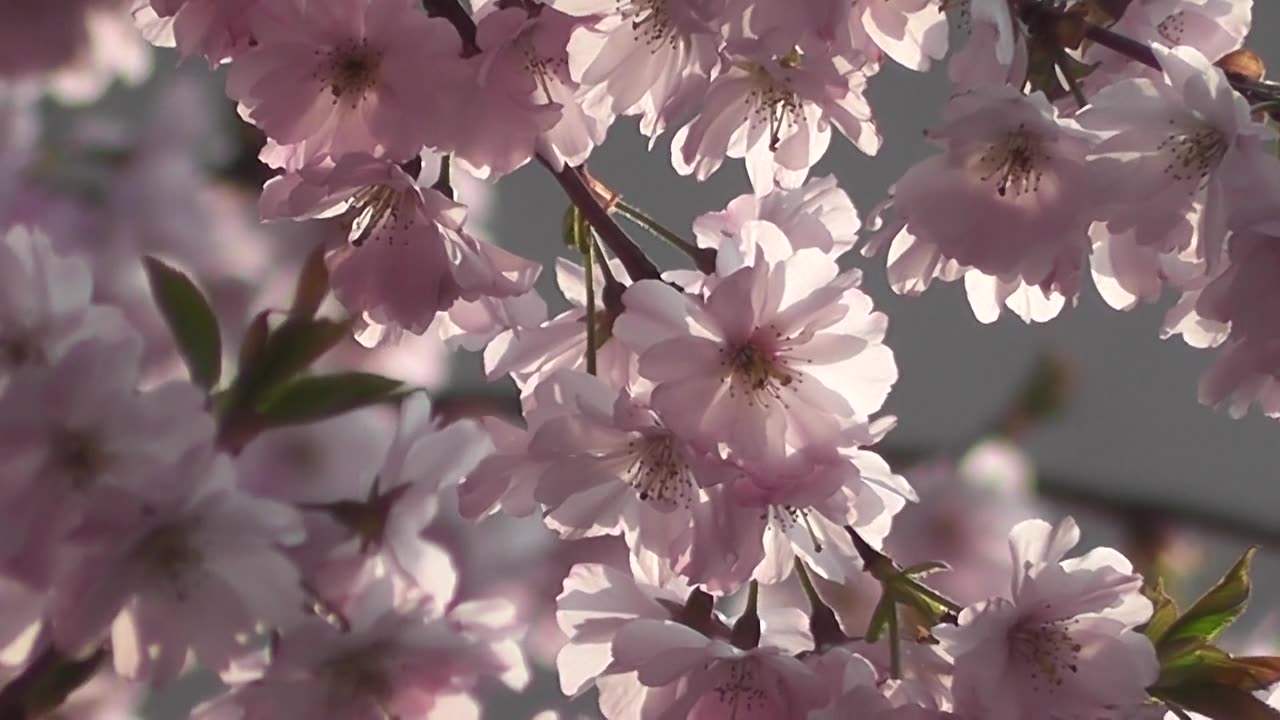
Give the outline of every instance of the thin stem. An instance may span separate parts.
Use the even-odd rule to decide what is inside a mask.
[[[586,333],[586,372],[591,375],[597,375],[597,326],[594,277],[595,273],[595,243],[592,239],[586,243],[585,294],[587,328]]]
[[[694,262],[697,269],[705,274],[711,274],[715,272],[716,250],[709,248],[700,248],[695,244],[681,237],[638,208],[620,199],[613,204],[613,208],[633,222],[688,255]]]
[[[431,187],[452,200],[456,199],[455,193],[452,183],[452,158],[450,154],[444,154],[441,158],[436,182]]]
[[[761,634],[761,629],[758,611],[759,582],[752,580],[749,585],[747,603],[743,613],[735,623],[731,633],[731,641],[734,646],[743,649],[752,649],[758,647]]]
[[[429,15],[435,17],[441,17],[449,21],[456,29],[462,42],[463,49],[462,56],[467,57],[478,54],[480,49],[477,43],[477,27],[469,12],[456,0],[423,0],[422,5]]]
[[[888,618],[888,636],[890,655],[890,678],[897,680],[902,678],[901,639],[899,625],[899,616],[897,603],[892,603]]]
[[[1078,107],[1082,109],[1089,103],[1077,78],[1072,73],[1067,66],[1063,58],[1065,58],[1065,51],[1059,51],[1059,59],[1056,64],[1062,75]]]
[[[618,259],[633,282],[645,279],[660,279],[660,272],[656,266],[614,221],[595,193],[590,187],[579,169],[566,165],[559,171],[539,153],[538,159],[554,176],[570,199],[578,208],[604,244]]]
[[[827,605],[818,594],[803,560],[798,557],[795,560],[795,568],[810,605],[810,629],[817,650],[830,645],[839,644],[847,639],[832,608]]]

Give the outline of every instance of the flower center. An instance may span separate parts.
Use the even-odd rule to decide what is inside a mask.
[[[1158,34],[1172,45],[1179,45],[1184,34],[1185,30],[1185,14],[1183,10],[1177,10],[1166,17],[1156,27]]]
[[[786,131],[805,122],[802,102],[785,82],[776,78],[763,66],[754,64],[748,68],[754,82],[747,101],[752,107],[757,118],[767,121],[769,129],[769,148],[771,152],[776,150],[783,136],[792,134]],[[779,61],[784,68],[790,69],[799,65],[801,57],[798,52],[793,51]]]
[[[1048,157],[1041,151],[1039,139],[1025,130],[1022,124],[1017,129],[1007,134],[1004,139],[991,145],[976,161],[975,169],[983,183],[994,180],[997,194],[1003,198],[1011,194],[1016,198],[1028,193],[1038,192],[1042,173],[1040,166]]]
[[[380,660],[385,654],[380,648],[373,646],[352,651],[336,658],[325,665],[324,674],[330,681],[330,685],[338,692],[349,697],[364,697],[380,701],[391,695],[393,688]]]
[[[624,21],[629,21],[634,32],[637,41],[653,47],[659,45],[676,42],[676,31],[667,7],[667,0],[618,0],[618,11]]]
[[[638,437],[630,441],[627,446],[632,461],[627,469],[626,482],[637,490],[639,499],[664,510],[674,509],[677,505],[688,507],[692,501],[694,484],[691,471],[669,434],[664,433]]]
[[[1018,626],[1012,631],[1011,644],[1013,656],[1028,668],[1033,686],[1037,689],[1045,689],[1051,692],[1063,685],[1067,677],[1078,672],[1078,661],[1082,646],[1072,638],[1069,630],[1074,620],[1062,620],[1030,626]]]
[[[1165,153],[1169,160],[1164,172],[1177,181],[1201,181],[1215,169],[1227,151],[1228,145],[1226,136],[1218,129],[1208,125],[1198,125],[1169,135],[1157,146],[1157,150]]]
[[[52,439],[52,455],[57,466],[68,475],[74,489],[86,489],[110,464],[110,456],[96,436],[88,431],[64,429],[56,433]]]
[[[731,397],[739,393],[747,395],[749,404],[754,404],[761,394],[776,399],[781,399],[783,389],[795,382],[800,382],[801,378],[791,373],[787,368],[776,362],[771,353],[766,353],[754,345],[748,343],[734,348],[722,348],[720,365],[728,370],[726,380],[731,383],[729,393]]]
[[[816,552],[821,552],[823,547],[810,519],[808,509],[787,505],[772,505],[767,508],[763,516],[770,524],[769,526],[784,534],[788,533],[792,528],[803,525],[809,536]]]
[[[346,43],[328,51],[326,61],[323,66],[323,73],[335,102],[349,98],[353,107],[378,84],[381,53],[371,50],[365,40],[358,43]]]
[[[183,581],[187,571],[201,562],[203,556],[191,541],[189,530],[179,525],[171,524],[157,527],[145,536],[139,546],[139,559],[143,567],[156,578],[171,585],[180,600],[185,599],[188,589]]]
[[[757,715],[757,713],[766,713],[773,704],[767,691],[760,686],[760,679],[756,660],[748,658],[731,663],[728,669],[728,677],[712,689],[708,697],[698,703],[698,707],[691,713],[691,717],[724,717],[724,708],[728,709],[727,717],[734,718],[764,717],[769,715]],[[698,712],[699,708],[709,703],[718,707],[719,713],[709,707],[705,713]]]
[[[396,237],[396,230],[407,230],[411,221],[411,213],[401,211],[402,193],[397,189],[388,185],[377,185],[362,188],[353,196],[349,211],[350,218],[349,242],[355,247],[361,247],[373,236],[383,230],[387,230],[384,237]]]
[[[13,369],[30,365],[43,364],[45,360],[40,346],[30,338],[19,335],[12,335],[8,336],[0,336],[0,369]]]

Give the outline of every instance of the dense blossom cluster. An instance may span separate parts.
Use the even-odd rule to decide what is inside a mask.
[[[1090,277],[1107,304],[1123,311],[1177,292],[1162,332],[1219,352],[1199,391],[1203,403],[1280,417],[1280,132],[1280,92],[1220,60],[1241,48],[1250,25],[1250,0],[492,0],[467,8],[453,0],[94,0],[0,3],[0,636],[0,715],[60,709],[61,717],[123,716],[141,686],[164,689],[196,665],[219,675],[224,689],[192,714],[206,720],[478,717],[495,682],[522,692],[539,663],[554,667],[567,697],[594,690],[606,719],[841,718],[986,720],[1185,717],[1197,704],[1166,683],[1168,610],[1126,557],[1107,547],[1068,557],[1081,535],[1072,518],[1046,523],[1028,498],[1026,460],[1008,443],[982,442],[960,459],[894,470],[876,446],[898,422],[882,410],[899,375],[884,316],[843,258],[884,254],[892,290],[909,295],[961,278],[976,318],[1048,322],[1076,303]],[[63,176],[40,159],[34,105],[43,94],[87,102],[115,76],[137,81],[147,70],[145,40],[224,69],[226,94],[265,138],[257,158],[275,174],[262,186],[255,214],[277,227],[321,229],[288,311],[272,311],[303,254],[221,239],[241,201],[194,191],[203,108],[180,84],[148,126],[111,148],[107,178]],[[617,119],[633,116],[652,146],[665,137],[675,172],[705,181],[730,158],[743,160],[751,191],[696,219],[688,239],[658,227],[697,267],[659,271],[612,219],[622,215],[655,229],[583,165]],[[921,71],[945,60],[954,91],[927,138],[938,151],[905,172],[866,224],[833,177],[810,174],[837,135],[869,155],[883,144],[866,90],[886,63]],[[543,165],[573,200],[554,274],[569,309],[553,316],[536,288],[543,266],[486,239],[482,187],[529,164]],[[376,393],[377,375],[301,373],[348,336],[356,337],[314,367],[378,369],[420,386],[436,384],[423,343],[481,352],[488,377],[515,383],[519,417],[446,418],[421,389]],[[202,295],[170,266],[140,254],[184,255],[193,267],[236,264],[240,281],[212,284],[213,350],[200,347]],[[159,197],[206,221],[177,228],[142,205]],[[516,564],[536,566],[523,584],[499,581]],[[327,296],[331,305],[349,321],[316,320]],[[481,532],[460,530],[453,516],[486,523]],[[516,539],[484,540],[507,521]],[[245,338],[234,354],[217,339]]]

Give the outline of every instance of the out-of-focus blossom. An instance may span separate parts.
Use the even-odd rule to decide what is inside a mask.
[[[278,547],[303,540],[301,517],[291,506],[250,496],[235,486],[233,466],[229,458],[198,447],[166,468],[140,476],[126,492],[98,491],[70,541],[67,563],[61,565],[50,596],[49,620],[54,642],[63,652],[76,653],[110,636],[114,667],[122,676],[161,685],[176,679],[186,666],[189,652],[204,667],[221,670],[246,648],[262,623],[278,625],[294,622],[300,614],[302,597],[297,571]]]
[[[345,631],[315,618],[283,633],[274,641],[269,664],[258,670],[223,677],[233,688],[230,693],[197,709],[193,717],[203,720],[270,720],[292,716],[331,720],[385,716],[447,720],[479,717],[479,706],[469,692],[481,676],[500,676],[519,689],[527,677],[521,658],[512,653],[509,607],[501,601],[465,603],[444,614],[428,606],[398,603],[390,583],[373,582],[365,586],[344,615]]]

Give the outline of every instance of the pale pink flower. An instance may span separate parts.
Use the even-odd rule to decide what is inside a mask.
[[[205,410],[205,394],[183,380],[141,392],[137,389],[141,348],[135,336],[113,340],[90,339],[79,342],[48,368],[28,368],[15,375],[0,397],[0,516],[11,541],[0,548],[0,562],[8,562],[13,571],[41,585],[54,569],[53,556],[60,550],[57,541],[76,527],[85,511],[92,507],[95,490],[106,486],[136,491],[142,480],[178,460],[191,448],[212,443],[215,423]]]
[[[361,314],[370,331],[360,339],[368,345],[401,331],[423,334],[441,310],[447,310],[457,299],[477,300],[484,296],[513,297],[529,291],[541,267],[469,235],[463,228],[467,209],[434,189],[423,188],[398,165],[368,155],[352,153],[331,164],[326,158],[269,182],[263,191],[262,208],[264,219],[328,217],[344,212],[352,219],[349,241],[327,256],[334,294],[348,309]]]
[[[1154,47],[1165,73],[1160,79],[1126,79],[1102,89],[1091,98],[1091,106],[1077,116],[1082,127],[1106,136],[1092,151],[1086,181],[1099,192],[1096,214],[1111,235],[1128,234],[1127,240],[1160,253],[1178,253],[1192,248],[1211,273],[1221,260],[1227,229],[1275,215],[1274,199],[1280,191],[1280,163],[1273,155],[1276,132],[1251,118],[1248,102],[1233,90],[1222,72],[1191,47]]]
[[[617,115],[641,115],[641,130],[654,139],[671,123],[679,120],[702,100],[711,76],[720,63],[721,38],[716,15],[725,3],[721,0],[553,0],[547,4],[561,12],[584,19],[587,23],[574,31],[567,48],[570,76],[581,85],[581,101],[587,112],[602,120]]]
[[[486,374],[491,381],[508,373],[524,395],[528,394],[549,375],[560,369],[585,370],[587,341],[585,269],[564,258],[557,258],[555,264],[556,279],[562,294],[569,303],[570,309],[549,320],[538,323],[521,323],[486,348],[484,355]],[[593,268],[597,333],[597,373],[613,385],[628,386],[635,378],[636,353],[614,337],[615,312],[606,307],[604,299],[604,277],[598,268]],[[615,262],[612,270],[616,277],[623,271]]]
[[[537,327],[547,320],[547,304],[538,292],[532,291],[514,297],[483,297],[475,301],[458,301],[447,311],[437,318],[437,326],[441,339],[451,347],[460,347],[470,351],[486,350],[490,345],[495,346],[494,354],[500,355],[505,347],[512,343],[521,329],[529,327]]]
[[[1254,341],[1240,341],[1229,339],[1219,350],[1213,363],[1200,379],[1198,396],[1201,403],[1213,407],[1225,407],[1232,417],[1241,419],[1255,403],[1261,412],[1269,417],[1280,418],[1280,380],[1277,376],[1277,370],[1280,366],[1280,341],[1273,339]]]
[[[845,527],[853,527],[868,542],[878,548],[888,534],[893,516],[917,496],[903,478],[894,474],[879,456],[846,440],[847,448],[824,446],[804,448],[783,458],[756,460],[733,473],[721,472],[728,479],[705,492],[705,498],[693,508],[693,536],[688,554],[675,567],[692,582],[718,593],[731,592],[751,578],[768,585],[780,582],[790,576],[798,556],[821,577],[838,581],[861,571],[861,562]],[[859,445],[872,443],[893,425],[891,420],[871,429],[857,429]]]
[[[1128,4],[1123,14],[1110,29],[1144,44],[1173,48],[1181,45],[1193,48],[1214,63],[1228,53],[1241,47],[1251,27],[1252,0],[1135,0]],[[1086,85],[1101,89],[1112,82],[1135,76],[1147,77],[1158,81],[1161,73],[1102,46],[1085,46],[1082,59],[1096,68],[1085,81]]]
[[[183,56],[199,55],[205,57],[212,67],[233,59],[251,48],[257,43],[250,28],[250,20],[260,0],[134,0],[133,17],[147,40],[161,47],[176,47]]]
[[[348,593],[357,591],[362,578],[390,574],[407,593],[427,598],[423,601],[442,607],[453,598],[457,577],[450,558],[441,546],[423,539],[422,533],[438,512],[441,489],[457,482],[493,450],[483,430],[471,421],[459,421],[439,428],[431,416],[431,404],[425,393],[414,393],[401,401],[399,421],[393,439],[381,462],[345,476],[326,473],[304,482],[276,488],[270,496],[291,501],[308,511],[308,543],[298,551],[299,561],[314,589],[329,602],[343,606]]]
[[[897,63],[914,70],[924,71],[929,69],[933,61],[940,60],[946,55],[948,47],[948,27],[942,1],[936,0],[854,0],[848,22],[848,38],[843,41],[851,47],[869,54],[877,48]]]
[[[944,125],[929,135],[946,150],[912,167],[893,187],[893,206],[902,221],[883,234],[894,239],[888,253],[891,286],[899,293],[921,293],[935,276],[948,280],[964,276],[971,301],[980,320],[990,322],[1003,304],[1026,303],[1019,314],[1030,321],[1052,318],[1065,302],[1078,294],[1088,236],[1091,197],[1085,171],[1085,157],[1090,145],[1087,134],[1062,118],[1042,94],[1024,96],[1008,87],[982,87],[953,97],[944,112]]]
[[[1010,596],[993,598],[969,607],[960,614],[958,626],[937,626],[933,631],[956,662],[953,689],[957,711],[960,715],[1005,720],[1044,716],[1046,707],[1063,716],[1123,718],[1147,701],[1146,687],[1155,682],[1159,668],[1151,642],[1133,628],[1149,619],[1153,606],[1140,592],[1142,580],[1125,557],[1110,548],[1098,548],[1078,558],[1063,559],[1079,539],[1079,529],[1069,517],[1054,527],[1039,519],[1019,523],[1009,535],[1014,569]]]
[[[788,255],[795,250],[813,247],[836,259],[854,246],[861,223],[857,211],[849,197],[838,185],[834,175],[811,179],[795,190],[777,189],[765,195],[745,194],[730,201],[725,210],[701,215],[694,222],[693,229],[698,246],[715,249],[720,253],[733,253],[740,259],[737,264],[749,264],[754,258],[759,239],[750,222],[764,221],[773,225],[785,235],[788,246],[779,254]],[[766,254],[770,254],[773,247],[765,246]]]
[[[717,457],[696,450],[667,428],[643,401],[590,375],[561,370],[552,380],[577,386],[570,412],[541,422],[529,445],[530,456],[549,463],[537,483],[534,498],[546,507],[545,521],[564,538],[575,539],[606,534],[622,534],[632,548],[643,548],[664,559],[675,559],[688,546],[692,507],[698,503],[702,486],[718,483],[724,468]]]
[[[914,681],[910,677],[898,681],[887,677],[884,670],[857,652],[873,646],[866,643],[852,643],[808,656],[805,661],[828,682],[833,699],[830,705],[809,715],[809,720],[837,720],[853,717],[875,720],[958,720],[958,716],[953,715],[932,704],[916,704],[902,699],[901,687]],[[904,671],[910,667],[907,658],[917,644],[903,639]],[[882,648],[887,647],[887,641],[876,643]],[[949,662],[942,665],[949,670]]]
[[[274,720],[288,716],[332,720],[369,717],[397,717],[442,720],[478,717],[479,708],[469,692],[482,676],[502,676],[518,688],[525,674],[521,658],[511,653],[510,607],[500,601],[466,603],[445,614],[431,608],[400,603],[389,583],[374,583],[364,589],[345,615],[345,631],[315,618],[286,631],[274,642],[269,664],[261,670],[223,677],[234,687],[229,694],[197,709],[193,717],[203,720]]]
[[[854,65],[842,57],[794,52],[784,56],[742,57],[733,62],[712,81],[698,116],[678,131],[672,140],[672,163],[677,172],[704,180],[717,170],[725,157],[744,158],[754,192],[764,195],[777,186],[792,189],[802,185],[810,169],[827,152],[833,126],[864,152],[875,155],[882,141],[864,95],[868,72],[864,64]]]
[[[722,442],[742,458],[779,457],[789,448],[822,444],[879,410],[898,374],[892,353],[883,343],[888,318],[872,309],[871,299],[856,288],[860,275],[855,271],[840,273],[834,260],[815,249],[805,249],[777,263],[766,262],[758,252],[756,263],[722,277],[703,302],[690,298],[659,281],[643,281],[632,286],[623,297],[626,309],[615,324],[615,333],[640,352],[639,374],[655,384],[650,403],[667,426],[696,446],[710,450]],[[669,319],[688,314],[678,326]],[[768,231],[781,238],[776,227]]]
[[[52,588],[48,615],[54,642],[63,651],[76,653],[109,634],[116,671],[126,677],[165,685],[183,672],[190,652],[203,667],[223,669],[254,635],[260,623],[277,624],[295,621],[303,604],[296,570],[278,546],[302,541],[303,527],[297,511],[278,502],[255,498],[235,487],[231,459],[200,447],[170,466],[141,478],[126,492],[99,491],[69,543],[72,549]]]
[[[750,710],[752,717],[794,717],[827,704],[827,691],[820,677],[792,655],[813,648],[804,614],[792,607],[760,611],[760,644],[744,649],[728,643],[730,631],[725,619],[713,611],[698,620],[698,629],[682,623],[688,587],[662,569],[652,557],[649,564],[632,559],[633,576],[601,565],[576,565],[557,601],[559,623],[570,639],[556,660],[564,693],[575,694],[594,681],[600,691],[600,709],[606,718],[636,717],[635,708],[643,708],[644,718],[728,718]]]
[[[1028,49],[1022,26],[1015,19],[1008,0],[959,0],[953,4],[967,40],[948,60],[948,77],[959,89],[987,86],[1021,85],[1025,80],[1028,62]]]
[[[462,82],[461,40],[446,19],[428,17],[418,2],[407,0],[284,0],[254,5],[249,16],[250,32],[257,45],[236,57],[227,79],[227,93],[241,104],[241,113],[280,145],[304,145],[302,160],[351,152],[379,153],[397,161],[416,156],[423,145],[443,145],[452,139],[451,104],[460,98],[453,91]],[[423,73],[429,70],[431,82],[423,82]]]
[[[449,146],[461,166],[477,177],[487,179],[503,176],[526,164],[537,152],[558,169],[565,164],[580,165],[603,140],[613,116],[589,114],[575,96],[579,87],[570,76],[567,50],[572,32],[583,22],[552,8],[541,8],[532,16],[520,7],[505,7],[483,16],[478,23],[477,43],[482,53],[467,60],[477,85],[457,110],[460,116],[457,132]]]
[[[507,513],[519,517],[528,515],[540,507],[533,499],[536,485],[550,463],[550,458],[530,454],[530,442],[541,426],[555,418],[579,412],[578,395],[591,395],[599,388],[585,374],[565,371],[552,373],[532,386],[521,398],[525,428],[519,428],[497,418],[488,417],[481,419],[496,448],[496,452],[483,460],[458,486],[459,508],[464,518],[477,519],[491,514],[500,508]]]
[[[16,226],[7,230],[0,240],[0,387],[8,374],[20,368],[47,365],[56,360],[79,340],[91,337],[128,334],[122,314],[116,309],[91,304],[93,285],[90,265],[82,257],[63,255],[54,250],[47,236],[38,229]]]

